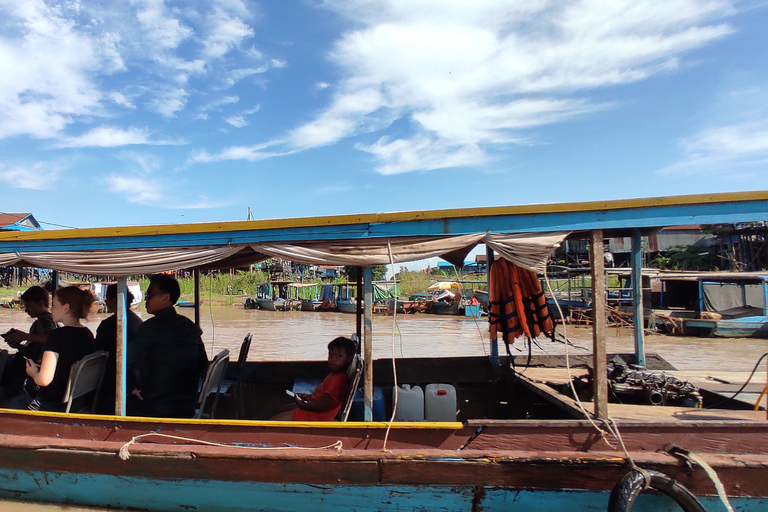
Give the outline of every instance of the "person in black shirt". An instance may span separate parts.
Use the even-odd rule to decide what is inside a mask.
[[[18,350],[6,363],[0,382],[4,396],[14,396],[24,392],[23,386],[27,377],[25,359],[30,359],[39,364],[41,360],[43,349],[48,333],[57,327],[49,311],[50,299],[49,292],[39,286],[31,286],[21,296],[21,300],[28,315],[35,319],[27,332],[13,328],[2,336],[9,346]]]
[[[193,417],[198,394],[199,379],[208,367],[208,360],[202,340],[200,328],[189,319],[177,313],[174,306],[180,295],[179,283],[171,276],[160,274],[152,277],[145,297],[146,311],[154,316],[143,323],[128,347],[127,367],[128,397],[128,414],[137,416],[182,418]],[[134,377],[134,370],[141,366],[141,377],[138,383]]]
[[[101,322],[96,331],[95,341],[97,349],[103,350],[109,353],[96,411],[101,414],[115,414],[116,366],[117,315],[114,314]],[[126,319],[127,325],[127,343],[131,342],[142,323],[141,318],[129,308],[134,299],[132,294],[129,290],[126,295],[127,309]],[[113,313],[117,310],[117,284],[112,284],[107,287],[105,295],[105,301],[108,312]]]
[[[50,411],[64,411],[66,407],[63,400],[72,365],[95,350],[94,339],[90,330],[81,324],[80,320],[87,317],[94,299],[90,292],[71,286],[58,289],[54,294],[51,310],[53,321],[63,323],[62,327],[50,331],[43,347],[42,361],[39,366],[32,359],[26,359],[26,373],[34,382],[36,388],[33,393],[28,391],[7,401],[4,406],[10,408]],[[73,404],[73,408],[77,411],[77,404]]]

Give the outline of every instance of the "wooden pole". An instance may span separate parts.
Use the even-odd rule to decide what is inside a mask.
[[[126,385],[127,363],[127,311],[128,307],[127,298],[127,277],[119,277],[117,284],[117,305],[116,318],[117,322],[116,335],[116,351],[115,355],[116,359],[115,415],[120,416],[126,416]]]
[[[372,272],[371,267],[364,267],[364,336],[363,341],[364,369],[363,373],[364,379],[364,419],[369,422],[373,420],[372,414],[373,408],[373,376],[372,353],[372,331],[373,295]]]
[[[632,269],[633,305],[633,319],[635,354],[635,363],[642,366],[646,366],[646,362],[644,348],[644,318],[643,299],[642,276],[642,237],[640,229],[634,229],[632,235],[631,257]]]
[[[195,323],[199,328],[200,324],[200,269],[195,267],[193,271],[194,279],[194,311]]]
[[[491,273],[491,269],[494,259],[494,250],[486,245],[486,263],[487,279],[488,297],[490,301],[491,280],[490,277]],[[489,358],[491,363],[495,365],[499,365],[499,350],[498,339],[495,335],[492,339],[489,335],[490,343],[490,354]],[[489,325],[489,334],[490,332],[490,323]],[[490,302],[489,304],[489,310],[490,308]]]
[[[356,267],[356,309],[356,332],[359,340],[362,339],[363,307],[363,274],[364,272],[363,267]],[[350,290],[348,286],[346,290]],[[366,268],[370,271],[369,267]]]
[[[593,330],[594,406],[594,415],[600,419],[608,419],[608,414],[606,338],[607,323],[606,314],[606,282],[604,264],[604,243],[602,230],[591,230],[590,248],[592,291]]]

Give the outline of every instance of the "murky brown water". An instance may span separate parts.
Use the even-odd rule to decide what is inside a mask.
[[[289,360],[324,360],[327,355],[326,345],[333,337],[356,332],[355,315],[339,313],[297,312],[275,312],[256,310],[244,310],[238,307],[212,305],[201,308],[201,326],[204,332],[203,337],[210,354],[226,348],[237,354],[242,338],[250,331],[254,337],[248,360],[272,361]],[[420,357],[483,356],[489,351],[486,319],[429,315],[398,315],[394,343],[395,357]],[[731,339],[678,337],[652,334],[645,337],[646,353],[657,353],[679,369],[702,370],[718,368],[734,371],[750,371],[761,354],[768,352],[768,339]],[[375,315],[373,319],[374,358],[391,357],[393,350],[393,317]],[[26,330],[33,321],[23,311],[0,308],[0,333],[14,327]],[[608,329],[608,352],[634,352],[632,330]],[[588,350],[571,349],[571,353],[591,353],[592,334],[590,329],[568,327],[567,334],[574,344]],[[564,344],[542,339],[539,347],[534,347],[533,354],[564,354]],[[92,317],[87,325],[95,332],[99,322],[108,315],[100,314]],[[526,354],[519,339],[512,349],[512,354]],[[193,308],[179,308],[180,313],[193,318]],[[143,319],[149,316],[142,308],[136,311]],[[0,341],[0,348],[9,347]]]
[[[334,336],[355,333],[355,315],[338,313],[280,312],[245,310],[232,306],[214,306],[203,306],[201,313],[201,325],[204,332],[204,340],[211,353],[228,347],[236,355],[243,337],[249,331],[255,336],[248,359],[267,361],[294,360],[325,360],[327,353],[326,345]],[[394,336],[395,357],[440,357],[487,354],[488,336],[486,319],[428,315],[401,315],[396,318],[400,333]],[[708,339],[659,335],[648,335],[645,340],[647,353],[657,353],[679,369],[699,370],[724,369],[735,371],[750,371],[759,357],[768,350],[768,339]],[[377,316],[373,320],[374,343],[373,358],[391,357],[393,349],[393,317]],[[0,501],[0,510],[7,512],[79,512],[104,510]],[[27,329],[32,321],[23,311],[0,308],[0,333],[12,327]],[[632,330],[609,330],[608,352],[633,352]],[[571,353],[591,353],[592,334],[589,329],[569,327],[567,333],[574,344],[590,350],[571,349]],[[540,347],[534,347],[533,354],[564,354],[564,344],[543,340]],[[92,317],[88,325],[94,332],[100,321],[108,315],[103,314]],[[192,318],[194,314],[192,308],[181,308],[180,312]],[[137,312],[143,319],[149,316],[141,307]],[[0,349],[9,347],[0,341]],[[526,354],[514,348],[513,353]]]

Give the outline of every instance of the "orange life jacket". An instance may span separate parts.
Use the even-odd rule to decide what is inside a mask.
[[[534,338],[543,332],[552,334],[554,327],[538,277],[531,271],[520,267],[503,259],[495,260],[491,267],[489,299],[490,307],[489,313],[490,333],[493,339],[500,332],[505,343],[512,344],[516,338],[524,335],[529,338]]]

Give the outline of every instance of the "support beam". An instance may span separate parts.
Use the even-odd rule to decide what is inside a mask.
[[[640,229],[634,229],[632,233],[631,259],[632,269],[633,311],[634,344],[635,348],[635,363],[639,365],[646,366],[646,362],[644,348],[644,321],[643,298],[642,265],[642,235]]]
[[[372,333],[373,295],[372,272],[371,267],[365,267],[363,273],[364,277],[363,281],[364,295],[364,332],[363,343],[364,369],[363,373],[364,379],[364,417],[365,421],[369,422],[373,420],[372,412],[373,408],[373,375],[372,352]]]
[[[488,292],[488,296],[490,300],[491,281],[490,278],[492,265],[494,260],[494,250],[486,245],[486,271]],[[492,365],[499,365],[499,351],[498,338],[489,336],[490,344],[490,353],[489,358]],[[489,325],[489,334],[490,332],[490,323]]]
[[[120,416],[126,416],[126,385],[127,363],[127,331],[128,325],[127,316],[127,312],[129,305],[127,299],[127,277],[119,277],[117,283],[117,305],[116,318],[117,322],[116,333],[116,351],[115,355],[116,359],[115,415]]]
[[[595,416],[600,419],[608,419],[606,339],[607,322],[606,313],[606,284],[604,262],[604,243],[602,230],[593,230],[590,234],[590,248],[592,295],[593,327],[594,411]]]
[[[200,269],[195,267],[193,271],[194,279],[194,310],[195,324],[200,328]]]
[[[357,282],[356,291],[356,332],[359,340],[362,340],[362,330],[363,308],[363,273],[364,271],[363,267],[356,267],[356,284]]]

